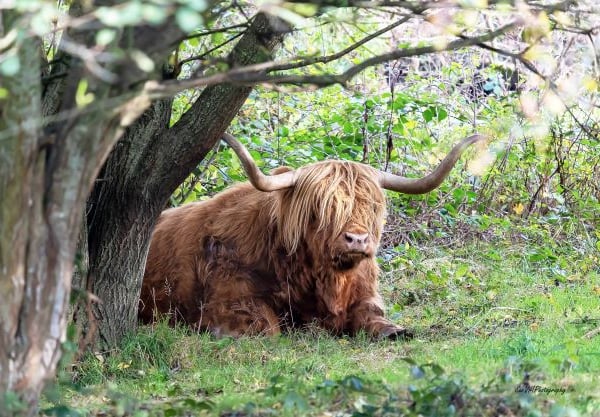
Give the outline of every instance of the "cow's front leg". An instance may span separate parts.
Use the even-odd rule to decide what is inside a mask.
[[[408,338],[412,337],[412,333],[403,327],[396,325],[384,317],[384,314],[381,301],[379,297],[372,297],[372,298],[358,301],[352,306],[349,312],[349,323],[350,331],[355,334],[363,330],[372,337],[378,339],[387,338],[391,339]]]

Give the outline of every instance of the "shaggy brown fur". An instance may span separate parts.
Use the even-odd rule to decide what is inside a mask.
[[[377,288],[378,267],[374,257],[380,240],[385,210],[385,198],[377,182],[377,171],[367,166],[350,162],[328,161],[304,167],[295,186],[279,191],[263,192],[246,183],[236,185],[204,202],[193,203],[164,211],[153,234],[143,284],[139,315],[146,322],[154,320],[157,314],[170,314],[173,321],[181,320],[199,329],[206,329],[218,335],[275,334],[287,327],[298,327],[313,321],[335,334],[354,333],[363,330],[374,337],[401,335],[405,331],[384,318],[381,298]],[[366,245],[357,250],[348,243],[352,236],[366,236]]]

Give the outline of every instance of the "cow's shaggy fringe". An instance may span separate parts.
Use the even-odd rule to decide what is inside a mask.
[[[307,166],[303,169],[295,187],[282,191],[283,195],[273,207],[275,211],[272,216],[278,224],[282,242],[290,254],[295,252],[303,239],[306,239],[307,227],[314,226],[314,232],[336,238],[352,220],[356,226],[373,233],[373,237],[378,243],[381,236],[381,221],[384,217],[385,209],[385,198],[379,186],[375,183],[376,171],[369,166],[343,161],[328,161]]]

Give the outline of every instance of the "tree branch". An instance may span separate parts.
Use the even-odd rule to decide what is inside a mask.
[[[148,144],[148,155],[169,155],[157,161],[139,161],[145,165],[139,169],[149,175],[139,175],[140,180],[145,181],[140,186],[147,190],[148,194],[166,202],[173,191],[185,178],[219,139],[251,91],[251,87],[244,84],[219,84],[205,88],[190,109],[169,129]],[[283,33],[289,32],[289,27],[277,18],[259,13],[253,20],[252,24],[230,54],[229,60],[235,65],[246,66],[269,58],[274,47],[281,42]]]
[[[183,65],[187,63],[192,61],[201,60],[206,56],[211,53],[215,51],[232,42],[239,37],[243,36],[244,32],[240,32],[232,36],[226,40],[219,44],[211,48],[205,52],[199,55],[192,56],[181,60],[178,64]]]
[[[376,1],[356,0],[317,0],[308,2],[323,8],[328,7],[380,8],[385,7],[403,8],[416,14],[420,14],[425,10],[445,9],[457,7],[457,3],[452,1],[445,2],[436,0],[426,1],[383,0]],[[547,11],[568,11],[570,7],[578,3],[574,0],[565,0],[547,4],[541,1],[526,0],[524,3],[532,9],[538,11],[542,10]],[[487,0],[488,7],[501,5],[502,7],[511,6],[514,10],[521,2],[517,0]],[[469,6],[469,1],[459,7],[466,9],[482,9],[474,4]],[[290,3],[306,3],[306,0],[289,0]]]
[[[346,48],[336,53],[326,56],[303,59],[292,63],[275,65],[267,70],[269,72],[280,71],[299,68],[320,63],[328,63],[338,59],[357,49],[358,48],[371,40],[387,32],[388,32],[411,19],[413,16],[409,15],[367,36]]]
[[[528,60],[523,57],[523,52],[515,53],[500,49],[484,43],[482,43],[475,46],[506,56],[507,56],[516,60],[519,62],[534,74],[541,78],[546,84],[549,90],[553,92],[559,99],[564,106],[566,110],[576,123],[590,138],[595,138],[597,141],[597,135],[586,125],[577,118],[573,111],[572,107],[567,104],[562,97],[558,87],[550,78],[540,72],[531,61]]]
[[[192,39],[205,36],[212,34],[226,32],[230,31],[234,29],[242,29],[240,28],[246,29],[249,27],[249,23],[245,22],[245,23],[236,24],[220,28],[216,28],[203,31],[185,36],[179,40],[182,41]]]
[[[345,84],[356,75],[367,68],[385,62],[401,58],[436,53],[442,51],[456,50],[471,46],[476,46],[496,38],[504,34],[518,26],[516,22],[512,22],[494,30],[475,37],[462,37],[449,43],[443,48],[432,45],[397,50],[369,58],[339,74],[307,75],[268,75],[267,73],[280,69],[285,65],[292,69],[292,64],[283,64],[272,62],[250,65],[240,68],[235,68],[223,73],[193,79],[166,81],[162,83],[152,82],[145,83],[144,91],[150,98],[157,98],[169,96],[189,88],[218,84],[224,82],[245,85],[251,85],[259,83],[300,85],[301,84],[311,84],[322,87],[334,84]],[[295,67],[310,65],[311,59],[294,63]]]

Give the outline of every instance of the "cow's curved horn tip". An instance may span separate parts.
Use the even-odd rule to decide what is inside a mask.
[[[397,341],[410,340],[415,337],[414,333],[410,330],[402,327],[391,328],[387,329],[380,334],[379,337],[380,340],[390,340]]]
[[[487,142],[490,140],[490,136],[489,135],[476,133],[471,136],[473,139],[475,143],[483,142]]]

